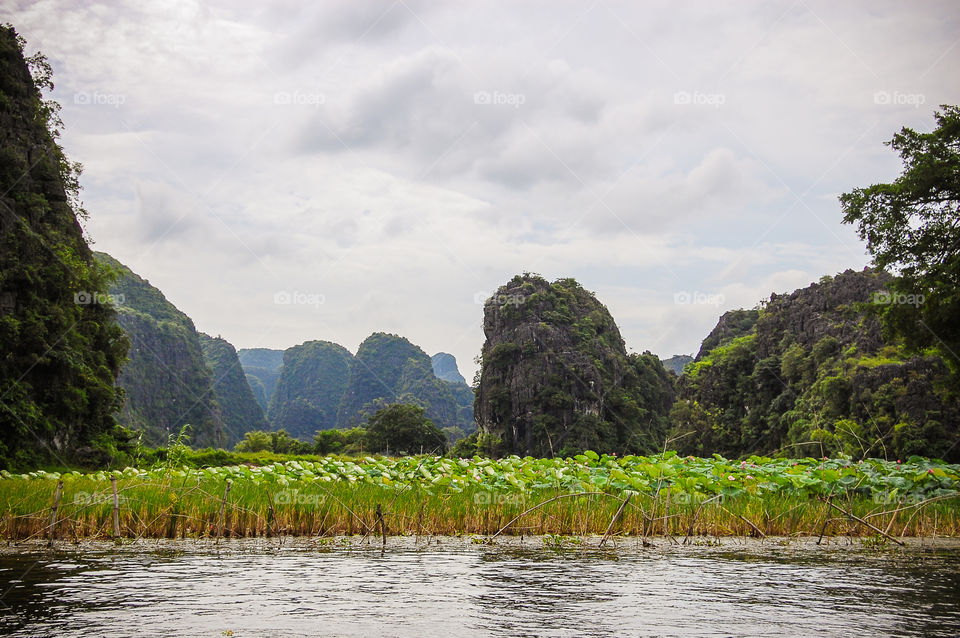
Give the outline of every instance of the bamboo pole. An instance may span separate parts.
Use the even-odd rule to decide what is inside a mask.
[[[266,535],[267,539],[272,537],[272,524],[275,520],[275,511],[273,503],[272,494],[270,490],[267,490],[268,506],[268,513],[266,525]]]

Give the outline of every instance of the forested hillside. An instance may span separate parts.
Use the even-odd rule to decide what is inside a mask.
[[[739,456],[747,454],[830,455],[909,457],[912,453],[960,460],[960,413],[946,362],[934,352],[910,353],[902,342],[884,336],[883,325],[870,306],[884,299],[893,277],[883,271],[867,270],[861,272],[847,271],[786,295],[772,295],[768,304],[756,310],[727,312],[706,339],[695,361],[678,381],[678,400],[670,414],[681,453]]]
[[[309,441],[316,431],[331,429],[337,426],[337,412],[348,383],[352,356],[350,352],[340,345],[324,341],[310,341],[288,349],[284,353],[280,377],[269,404],[268,418],[273,429],[284,429],[293,436]]]
[[[171,304],[157,288],[105,253],[95,253],[98,260],[118,274],[109,291],[123,302],[117,306],[117,320],[130,341],[129,360],[123,367],[117,383],[124,390],[125,400],[120,416],[121,423],[127,427],[143,433],[143,443],[149,445],[166,444],[170,435],[178,435],[183,425],[190,425],[190,442],[196,446],[222,446],[226,444],[219,408],[214,390],[212,373],[205,363],[198,334],[191,319]]]
[[[430,357],[406,339],[392,334],[374,333],[361,344],[350,368],[349,381],[338,410],[337,427],[349,427],[362,424],[378,409],[392,403],[408,403],[425,408],[425,415],[439,428],[458,427],[465,430],[471,426],[462,405],[454,395],[451,384],[435,377]],[[460,401],[464,400],[463,394],[459,393]]]
[[[222,441],[224,447],[231,448],[249,431],[266,429],[267,423],[262,409],[256,400],[241,366],[235,348],[227,341],[219,337],[214,338],[199,332],[200,343],[205,363],[211,372],[215,397],[220,410],[223,436]]]

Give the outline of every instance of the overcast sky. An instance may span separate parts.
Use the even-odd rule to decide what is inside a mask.
[[[242,347],[285,348],[314,338],[338,342],[352,351],[373,331],[398,332],[430,353],[451,352],[469,379],[482,342],[482,301],[515,274],[526,271],[577,279],[610,309],[630,349],[666,356],[695,351],[720,314],[870,261],[852,228],[840,224],[839,192],[896,177],[900,160],[883,144],[903,125],[929,130],[938,104],[960,104],[960,6],[955,2],[569,2],[261,2],[89,2],[4,2],[0,19],[12,22],[27,40],[28,54],[41,49],[53,64],[68,156],[84,163],[83,194],[94,248],[110,253],[157,286],[204,331]]]

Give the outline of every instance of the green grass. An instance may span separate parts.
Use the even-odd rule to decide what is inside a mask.
[[[826,522],[826,534],[876,534],[873,530],[828,507],[826,499],[892,535],[960,535],[960,467],[914,457],[903,463],[869,460],[856,463],[841,459],[773,459],[754,457],[743,462],[667,455],[614,457],[589,452],[571,459],[451,459],[442,457],[358,458],[327,457],[261,465],[235,465],[199,469],[184,467],[56,474],[41,471],[19,475],[0,472],[0,536],[10,539],[41,538],[49,534],[51,509],[59,482],[63,486],[54,534],[66,538],[101,538],[113,536],[113,496],[111,478],[117,479],[119,534],[125,537],[173,537],[372,534],[380,532],[375,509],[382,508],[388,534],[446,535],[511,533],[569,535],[603,534],[628,495],[629,500],[610,533],[634,535],[818,535]]]

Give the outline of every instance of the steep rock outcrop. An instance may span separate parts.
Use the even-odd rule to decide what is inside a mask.
[[[890,274],[867,269],[861,272],[847,271],[786,295],[773,295],[762,310],[727,312],[678,382],[679,396],[673,410],[674,432],[682,453],[739,456],[750,454],[823,455],[842,453],[857,457],[875,456],[902,457],[917,454],[960,460],[960,410],[945,362],[937,356],[910,356],[899,343],[886,340],[879,320],[869,310],[871,303],[891,280]]]
[[[552,283],[534,274],[515,277],[485,303],[481,377],[475,405],[475,417],[495,453],[543,456],[569,455],[588,449],[605,452],[651,451],[661,444],[673,395],[672,382],[658,358],[648,353],[628,356],[618,328],[606,308],[573,279],[562,279]]]
[[[348,384],[352,354],[339,344],[323,341],[310,341],[288,349],[284,353],[279,380],[270,402],[268,417],[273,429],[286,429],[291,436],[310,441],[316,431],[335,428],[337,424],[337,411]]]
[[[434,374],[431,359],[426,353],[403,337],[384,333],[374,333],[361,344],[351,365],[349,383],[340,405],[337,420],[338,427],[349,427],[362,424],[379,408],[392,403],[409,403],[425,408],[425,415],[439,428],[462,426],[462,413],[450,389],[450,384],[437,378]]]
[[[200,343],[204,360],[212,375],[213,389],[219,407],[223,434],[222,443],[224,447],[231,448],[242,439],[245,433],[254,430],[266,430],[268,426],[262,409],[258,403],[240,364],[235,348],[227,341],[219,337],[214,338],[203,333],[199,333]]]
[[[434,373],[436,377],[442,380],[455,383],[466,383],[466,381],[459,371],[455,357],[450,354],[441,352],[436,354],[431,357],[431,361]]]

